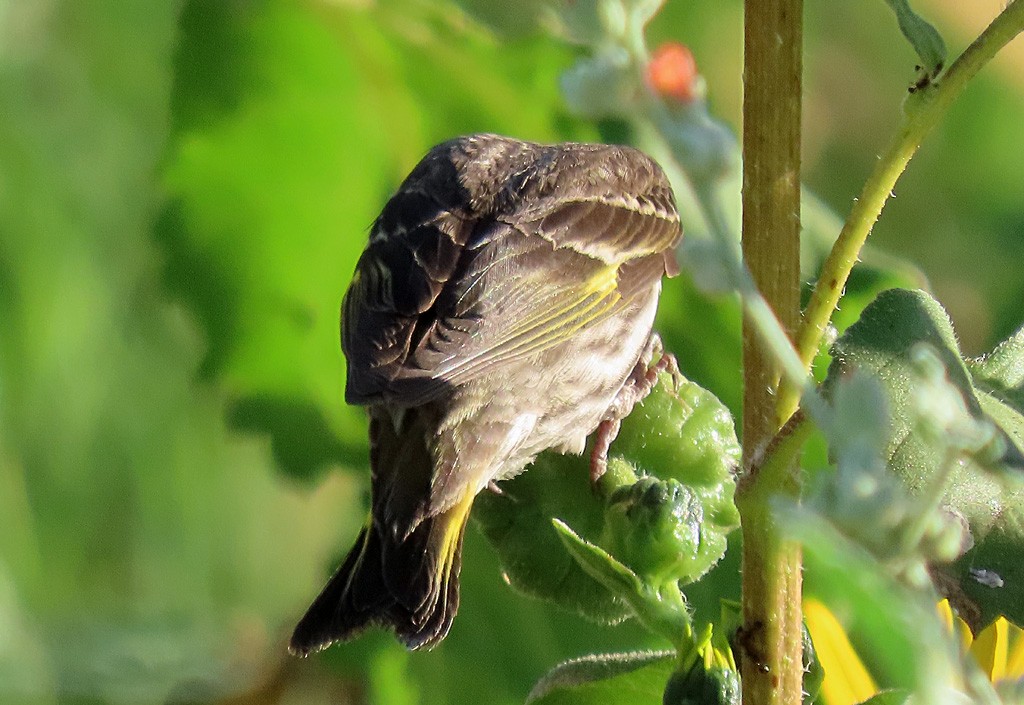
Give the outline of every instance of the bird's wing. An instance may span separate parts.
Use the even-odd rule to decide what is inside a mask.
[[[500,164],[479,154],[472,160],[459,162],[452,151],[475,143],[469,138],[437,148],[425,158],[388,204],[376,222],[343,305],[343,345],[348,362],[347,400],[351,403],[389,402],[410,407],[435,399],[446,390],[526,355],[542,352],[570,338],[578,330],[616,312],[647,293],[664,274],[676,274],[674,247],[682,234],[671,190],[661,170],[650,159],[633,149],[593,145],[540,146],[514,142],[520,151]],[[513,143],[502,138],[484,138],[506,154]]]
[[[569,338],[578,330],[613,313],[651,287],[667,271],[674,273],[671,247],[679,238],[678,220],[666,214],[632,208],[629,204],[591,200],[565,202],[541,211],[538,218],[468,222],[450,213],[438,214],[432,221],[404,231],[400,237],[377,237],[363,254],[344,304],[344,345],[349,363],[347,398],[352,403],[366,403],[383,398],[412,406],[434,399],[447,387],[464,382],[522,356],[543,351]]]

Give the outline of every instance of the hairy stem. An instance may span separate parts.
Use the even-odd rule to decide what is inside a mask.
[[[795,332],[799,319],[800,133],[802,51],[802,0],[745,0],[744,120],[743,139],[743,251],[747,265],[768,306],[789,336]],[[777,359],[766,347],[762,335],[748,314],[743,321],[744,387],[743,425],[744,465],[748,470],[738,486],[737,499],[743,530],[743,619],[742,657],[743,701],[746,705],[796,705],[802,701],[801,628],[801,554],[798,544],[783,539],[770,502],[772,495],[796,493],[795,465],[760,482],[757,461],[779,428],[775,394],[781,374]]]
[[[809,371],[831,316],[845,287],[848,277],[873,226],[877,220],[898,179],[926,136],[961,92],[967,83],[1004,46],[1024,29],[1024,0],[1013,0],[976,40],[962,53],[939,80],[916,91],[907,98],[903,123],[892,142],[880,158],[853,207],[836,242],[824,264],[796,337],[796,347],[805,368]],[[779,412],[785,418],[794,411],[799,403],[800,389],[785,384],[780,397]]]

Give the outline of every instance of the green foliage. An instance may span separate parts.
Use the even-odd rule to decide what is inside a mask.
[[[863,703],[863,705],[904,705],[912,695],[907,690],[886,690],[879,693]]]
[[[932,693],[946,685],[957,671],[957,648],[946,636],[935,609],[932,594],[911,589],[898,580],[869,552],[836,530],[835,526],[813,512],[791,507],[783,512],[788,532],[801,542],[804,551],[807,594],[817,597],[837,615],[842,615],[865,663],[878,680],[887,686],[914,689],[921,685]],[[930,648],[922,649],[921,644],[928,644]]]
[[[313,496],[300,497],[281,488],[276,470],[257,439],[236,437],[225,428],[221,390],[194,386],[194,375],[205,345],[202,334],[180,308],[169,303],[160,288],[161,253],[149,232],[162,195],[154,179],[165,140],[178,7],[163,2],[137,10],[76,4],[4,7],[5,33],[0,89],[6,101],[0,116],[0,302],[0,618],[0,701],[163,702],[173,688],[184,698],[205,689],[211,699],[247,687],[264,663],[266,646],[316,578],[321,556],[331,548],[318,515],[334,515],[343,529],[354,492],[351,484],[332,480]]]
[[[958,443],[977,463],[1018,466],[1024,457],[1018,444],[1022,436],[1020,411],[995,397],[987,391],[976,388],[968,366],[961,356],[951,324],[940,304],[923,291],[891,290],[879,296],[836,344],[830,378],[832,383],[855,370],[870,372],[882,382],[892,411],[892,422],[885,459],[914,487],[921,487],[924,478],[937,470],[947,446],[954,447]],[[935,356],[948,382],[961,396],[961,408],[950,408],[951,400],[941,397],[943,389],[930,389],[924,385],[929,372],[921,367],[926,364],[922,346],[927,346]],[[1014,366],[1013,340],[1002,347],[992,369]],[[998,431],[990,438],[973,436],[984,431],[973,426],[986,420],[995,424]],[[986,409],[996,410],[995,419]]]
[[[561,664],[552,671],[534,687],[526,701],[531,704],[552,705],[581,705],[592,702],[653,705],[660,702],[665,685],[674,668],[675,652],[634,652],[632,653],[588,656]]]
[[[739,451],[728,410],[709,393],[687,380],[677,381],[663,372],[660,382],[624,422],[610,453],[609,470],[595,488],[590,487],[588,460],[549,453],[540,456],[529,472],[503,484],[502,493],[481,495],[475,515],[484,533],[500,553],[507,580],[523,592],[547,599],[597,621],[613,622],[641,611],[632,600],[657,600],[662,587],[691,582],[702,575],[726,553],[726,536],[738,523],[732,500],[733,474]],[[565,551],[562,543],[568,539],[575,550]],[[559,520],[563,529],[555,531],[551,520]]]
[[[962,590],[974,600],[987,621],[1001,613],[1016,621],[1024,619],[1019,557],[1024,549],[1024,493],[1020,481],[1024,420],[1012,389],[1021,363],[1018,336],[1000,346],[990,357],[970,364],[962,359],[949,319],[936,301],[921,291],[892,290],[880,296],[836,344],[828,381],[834,390],[853,371],[873,374],[880,382],[888,417],[872,433],[885,435],[880,450],[885,466],[896,472],[910,492],[927,496],[936,486],[946,504],[969,524],[972,545],[952,571]],[[924,513],[907,530],[918,530],[917,536],[890,539],[889,545],[924,551],[922,558],[931,557],[937,549],[948,562],[963,552],[955,539],[949,555],[950,540],[941,515]],[[905,521],[896,517],[902,512],[915,513],[904,500],[876,495],[866,500],[875,510],[887,513],[893,527]],[[862,526],[873,510],[862,508],[850,512]],[[840,497],[833,497],[833,513],[845,511]],[[908,546],[908,541],[929,541],[936,547]],[[877,527],[883,520],[865,523]]]
[[[1007,432],[1009,441],[1018,448],[1024,447],[1024,442],[1019,415],[1024,406],[1024,327],[1010,338],[997,346],[990,354],[974,360],[967,361],[972,377],[973,384],[985,394],[978,399],[987,413],[996,417],[996,423]]]
[[[412,656],[378,633],[302,664],[284,660],[286,632],[363,522],[367,446],[363,413],[341,403],[345,367],[338,348],[338,305],[371,222],[394,187],[431,144],[461,132],[494,131],[542,141],[624,139],[657,151],[657,139],[620,115],[624,98],[599,81],[576,107],[606,94],[617,117],[594,125],[567,114],[562,77],[584,50],[533,32],[550,3],[433,2],[210,2],[86,3],[6,3],[0,13],[0,496],[0,702],[137,703],[246,701],[519,702],[549,665],[589,650],[651,649],[666,640],[634,623],[600,627],[510,590],[500,579],[607,624],[638,612],[585,570],[550,524],[554,516],[636,579],[631,595],[697,579],[726,552],[725,536],[737,521],[730,497],[738,451],[730,417],[705,388],[736,413],[740,409],[740,306],[731,294],[708,296],[685,276],[667,282],[657,325],[690,380],[676,395],[662,387],[623,425],[609,473],[595,492],[582,459],[547,455],[499,496],[482,495],[476,516],[501,558],[474,531],[467,537],[461,614],[442,649]],[[982,350],[1021,325],[1019,154],[1020,97],[1005,77],[989,76],[951,120],[880,225],[883,244],[921,259],[968,350]],[[831,436],[834,466],[848,467],[856,455],[891,460],[918,490],[942,460],[910,401],[915,387],[962,398],[960,421],[995,421],[1006,460],[1021,446],[1023,332],[979,360],[963,359],[938,304],[919,297],[892,310],[872,309],[839,348],[864,371],[877,363],[883,386],[860,379],[833,406],[850,433]],[[873,671],[888,684],[913,688],[921,678],[957,669],[944,652],[916,647],[944,641],[924,599],[889,578],[888,567],[842,531],[832,506],[828,523],[803,514],[792,518],[793,534],[807,543],[809,588],[848,615]],[[1000,612],[1022,621],[1021,516],[1011,470],[999,471],[983,443],[969,466],[953,469],[950,499],[970,521],[975,547],[946,569],[986,619]],[[897,43],[868,44],[876,25],[853,4],[809,8],[809,106],[817,118],[838,90],[867,106],[886,93],[873,82],[903,58]],[[556,668],[532,696],[546,702],[660,702],[667,686],[708,672],[681,670],[682,654],[597,657]],[[737,125],[739,3],[673,3],[651,20],[649,38],[685,40],[698,56],[717,113]],[[811,186],[843,209],[877,147],[875,123],[864,136],[826,126],[811,137]],[[834,323],[844,331],[882,288],[927,286],[921,272],[876,249],[854,273]],[[738,595],[736,549],[668,608],[698,624],[717,613],[719,597]],[[821,204],[805,207],[806,277],[811,280],[839,225]],[[708,171],[726,175],[738,195],[735,141],[717,120]],[[708,228],[685,179],[674,174],[689,241]],[[869,402],[880,392],[906,443],[891,447]],[[610,3],[605,28],[634,12],[640,25],[659,3]],[[920,339],[930,343],[942,370],[912,352]],[[686,133],[658,157],[702,146]],[[705,257],[691,267],[729,290]],[[738,206],[730,200],[725,220],[738,223]]]

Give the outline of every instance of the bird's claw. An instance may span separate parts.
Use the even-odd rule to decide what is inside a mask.
[[[658,375],[662,372],[668,372],[672,378],[674,390],[678,390],[683,380],[675,357],[670,353],[666,352],[659,335],[652,333],[647,345],[633,370],[616,396],[595,432],[595,441],[590,460],[590,477],[592,485],[596,484],[606,471],[608,462],[608,452],[620,429],[622,420],[630,414],[635,406],[650,394],[658,380]]]

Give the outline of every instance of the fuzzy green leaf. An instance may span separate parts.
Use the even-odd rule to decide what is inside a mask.
[[[639,705],[661,703],[663,691],[675,665],[675,654],[671,651],[592,655],[565,662],[557,666],[536,684],[527,700],[528,705],[588,705],[592,703]]]
[[[642,588],[642,584],[635,574],[599,547],[582,539],[563,522],[555,519],[553,524],[566,549],[578,564],[592,577],[612,592],[619,595],[628,595],[638,593]]]
[[[632,614],[625,604],[588,575],[566,550],[551,523],[553,518],[559,518],[581,535],[591,537],[599,535],[603,522],[603,501],[590,489],[586,464],[582,459],[548,452],[541,455],[525,473],[502,484],[502,495],[484,492],[477,498],[472,516],[487,539],[498,551],[505,579],[515,588],[527,594],[547,600],[600,623],[617,623]]]
[[[891,414],[890,434],[883,456],[912,492],[923,490],[948,460],[955,444],[977,429],[994,428],[991,444],[962,452],[966,461],[953,465],[944,501],[968,521],[975,544],[951,569],[964,592],[977,602],[985,621],[1001,613],[1017,623],[1024,623],[1024,492],[1019,484],[1024,434],[1024,417],[1019,409],[1022,347],[1020,332],[983,360],[968,363],[962,357],[951,325],[942,307],[925,292],[894,289],[883,293],[864,312],[861,319],[836,342],[826,387],[831,390],[854,371],[870,373],[881,381]],[[921,377],[920,364],[923,349],[940,362],[946,378],[932,391]],[[991,473],[993,467],[1001,468],[1009,474]]]
[[[726,551],[726,535],[739,523],[732,499],[734,486],[733,473],[739,451],[728,410],[707,391],[686,380],[675,390],[669,376],[663,374],[661,382],[624,422],[609,459],[609,470],[596,489],[590,485],[587,459],[543,453],[526,473],[502,484],[502,495],[483,493],[473,514],[489,541],[498,549],[508,582],[522,591],[546,599],[601,622],[616,622],[634,613],[621,598],[595,581],[570,555],[552,527],[552,519],[560,520],[585,542],[600,547],[657,591],[666,583],[696,579],[717,562]]]
[[[553,524],[567,551],[586,573],[629,607],[631,613],[650,631],[661,636],[682,650],[691,644],[690,619],[677,588],[674,584],[656,586],[643,581],[634,573],[601,548],[581,538],[564,523],[555,519]]]
[[[968,366],[972,374],[976,387],[983,392],[982,405],[986,404],[985,399],[993,399],[1001,401],[1005,407],[1020,414],[1024,407],[1024,327],[994,349],[992,353],[976,360],[968,360]],[[1024,447],[1024,437],[1020,436],[1021,423],[1019,419],[1002,426],[1013,435],[1017,447]]]

